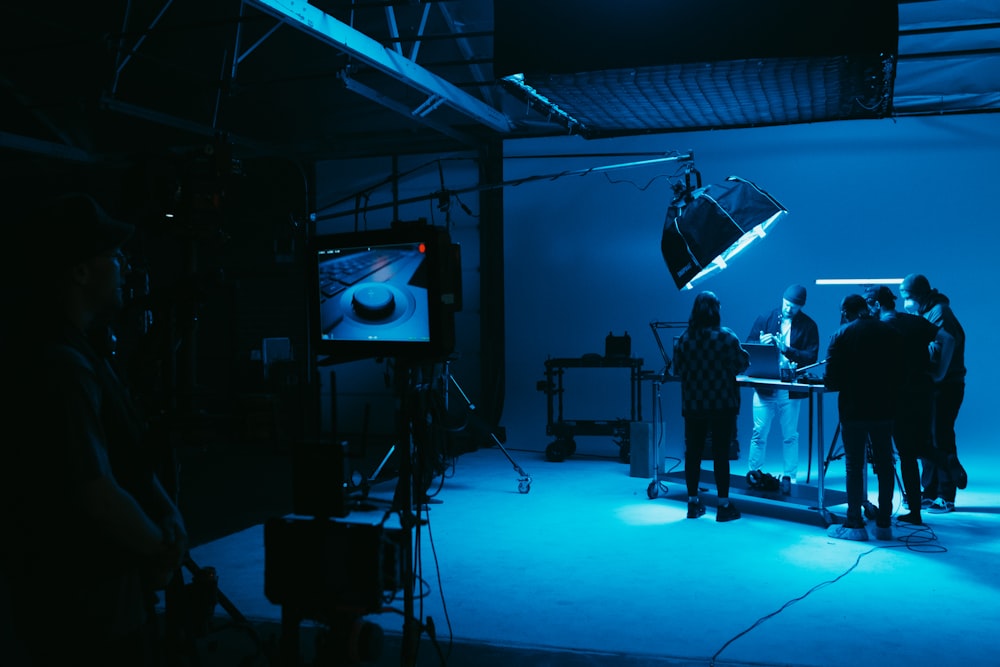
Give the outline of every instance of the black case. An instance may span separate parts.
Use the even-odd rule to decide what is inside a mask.
[[[631,356],[631,339],[627,331],[621,336],[615,336],[612,331],[606,336],[605,349],[605,357],[610,358],[627,358]]]

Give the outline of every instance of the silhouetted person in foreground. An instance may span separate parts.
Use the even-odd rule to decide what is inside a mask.
[[[155,475],[155,457],[146,440],[146,424],[109,358],[108,324],[123,306],[123,285],[127,264],[122,248],[135,231],[132,226],[111,218],[90,196],[71,193],[38,208],[19,223],[29,241],[13,250],[23,262],[20,280],[4,286],[8,304],[17,303],[16,317],[5,324],[4,340],[13,352],[7,378],[12,388],[2,416],[8,432],[21,434],[6,442],[2,492],[5,530],[3,562],[19,651],[31,666],[84,664],[137,667],[154,664],[154,615],[156,594],[180,568],[187,549],[187,534],[178,508]]]

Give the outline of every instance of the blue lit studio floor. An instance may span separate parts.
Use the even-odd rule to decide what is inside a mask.
[[[741,521],[715,523],[713,495],[705,494],[709,512],[699,520],[686,520],[683,486],[672,481],[655,500],[647,496],[648,478],[629,477],[629,466],[611,457],[580,455],[552,464],[539,452],[507,450],[531,478],[529,493],[519,493],[517,472],[499,449],[493,446],[460,456],[437,491],[419,538],[423,593],[415,599],[415,615],[433,621],[445,660],[422,644],[419,665],[483,665],[487,653],[528,665],[810,665],[828,667],[897,664],[920,665],[978,664],[984,655],[1000,655],[1000,590],[1000,467],[995,459],[967,459],[971,485],[958,495],[958,511],[944,515],[926,515],[924,528],[894,527],[894,541],[858,543],[829,539],[821,522],[801,521],[734,498],[744,511]],[[263,525],[255,525],[193,549],[194,562],[218,569],[220,590],[242,615],[277,632],[282,608],[268,602],[263,589]],[[391,641],[402,633],[402,615],[389,612],[366,617],[384,629],[388,648],[379,664],[401,664]],[[843,461],[831,462],[826,488],[843,490]],[[218,607],[216,621],[222,624],[228,614]],[[389,606],[403,609],[402,594]],[[842,517],[843,505],[828,508]]]

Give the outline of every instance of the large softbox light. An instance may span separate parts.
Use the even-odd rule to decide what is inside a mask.
[[[662,255],[678,289],[690,289],[713,273],[726,267],[733,257],[753,242],[764,237],[771,226],[787,213],[786,209],[766,192],[747,180],[731,175],[725,182],[687,190],[677,195],[668,208],[661,240]]]

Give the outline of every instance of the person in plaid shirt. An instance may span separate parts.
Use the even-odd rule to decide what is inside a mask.
[[[716,520],[722,522],[739,519],[741,514],[729,497],[730,479],[729,443],[733,439],[736,417],[740,408],[740,389],[735,378],[749,367],[749,355],[732,329],[721,326],[720,301],[712,291],[702,291],[695,299],[687,328],[678,338],[674,347],[673,368],[681,383],[681,412],[685,422],[685,480],[689,498],[687,518],[698,518],[706,512],[698,494],[702,456],[708,435],[712,434],[713,468],[718,500]]]

